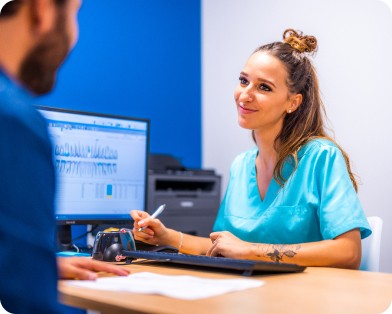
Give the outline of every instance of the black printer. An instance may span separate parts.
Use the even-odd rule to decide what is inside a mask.
[[[166,209],[158,218],[168,227],[190,234],[208,237],[211,232],[217,213],[220,204],[221,184],[221,176],[217,175],[214,170],[192,169],[185,168],[177,159],[170,155],[156,154],[149,155],[149,163],[147,201],[147,212],[152,213],[161,205],[166,203]]]

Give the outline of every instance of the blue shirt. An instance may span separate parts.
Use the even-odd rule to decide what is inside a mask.
[[[55,178],[52,160],[52,150],[44,118],[34,109],[32,96],[5,75],[0,69],[0,198],[0,300],[4,308],[12,313],[57,313],[61,312],[60,306],[57,302],[57,271],[54,247],[55,240],[54,200]]]
[[[214,226],[214,231],[228,231],[245,241],[257,243],[284,244],[302,243],[332,239],[352,229],[359,228],[362,239],[371,234],[369,225],[349,176],[342,153],[333,143],[327,140],[318,139],[311,141],[302,147],[298,154],[298,164],[295,170],[292,162],[286,161],[283,168],[283,175],[287,180],[282,188],[273,178],[262,201],[257,184],[255,162],[258,151],[256,148],[237,156],[231,167],[230,178],[226,193],[220,207]]]

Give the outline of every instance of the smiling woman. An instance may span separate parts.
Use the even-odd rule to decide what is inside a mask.
[[[281,62],[276,58],[266,53],[259,52],[252,55],[249,59],[240,75],[240,83],[235,91],[234,96],[237,104],[238,112],[239,125],[244,128],[253,130],[258,133],[263,134],[271,128],[275,128],[279,131],[282,127],[285,114],[289,111],[295,111],[302,99],[301,94],[291,95],[286,84],[287,74],[286,70],[281,66]]]
[[[281,262],[295,263],[305,266],[326,266],[359,269],[361,254],[361,238],[367,237],[371,231],[356,193],[356,183],[350,169],[348,155],[325,133],[323,117],[324,111],[315,70],[307,55],[317,50],[317,39],[312,36],[305,36],[300,32],[288,28],[283,35],[283,41],[261,46],[250,56],[240,74],[239,84],[235,91],[234,96],[238,111],[239,126],[252,131],[256,147],[238,156],[232,164],[229,184],[218,214],[210,239],[184,235],[181,239],[180,252],[187,253]],[[167,228],[157,219],[153,219],[145,213],[134,211],[132,215],[135,221],[135,238],[149,243],[178,245],[181,233]],[[141,233],[137,231],[141,219],[145,228]]]

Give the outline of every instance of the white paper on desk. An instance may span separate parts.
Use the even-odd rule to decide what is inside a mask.
[[[234,291],[238,291],[262,286],[264,282],[259,280],[249,279],[211,279],[189,276],[162,275],[146,272],[142,272],[123,277],[109,277],[99,278],[95,281],[77,281],[71,280],[66,282],[70,285],[86,288],[103,290],[118,291],[125,291],[134,293],[151,294],[158,294],[174,298],[191,300],[210,297]]]

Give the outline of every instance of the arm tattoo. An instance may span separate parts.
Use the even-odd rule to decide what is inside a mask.
[[[259,247],[258,248],[256,256],[258,257],[262,257],[263,256],[267,257],[273,261],[278,263],[283,261],[283,258],[293,258],[298,252],[301,248],[300,244],[293,245],[279,244],[280,245],[273,244],[267,245],[255,244]]]

